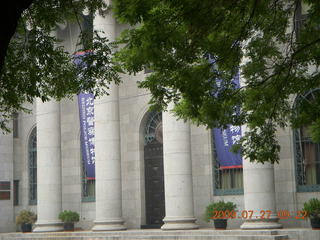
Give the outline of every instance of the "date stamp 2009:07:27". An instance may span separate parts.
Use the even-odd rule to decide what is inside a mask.
[[[307,215],[307,211],[299,211],[279,210],[275,212],[268,210],[255,211],[251,210],[243,210],[238,212],[234,210],[231,211],[227,210],[225,211],[213,211],[213,214],[212,219],[264,219],[268,219],[272,216],[273,218],[275,215],[280,219],[305,219]]]

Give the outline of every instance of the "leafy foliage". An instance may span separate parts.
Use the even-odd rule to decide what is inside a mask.
[[[205,214],[204,216],[206,221],[208,222],[213,219],[217,212],[221,211],[225,213],[227,211],[231,212],[231,211],[236,209],[236,204],[232,203],[234,202],[228,202],[221,201],[217,202],[213,202],[209,204],[206,208]]]
[[[34,0],[30,7],[23,12],[20,19],[14,36],[9,43],[4,65],[1,66],[0,83],[1,88],[0,95],[0,128],[8,131],[7,124],[11,117],[12,113],[23,110],[28,111],[22,106],[26,102],[32,102],[37,97],[42,99],[42,101],[47,101],[52,98],[59,99],[65,97],[69,97],[82,91],[88,91],[93,92],[96,96],[107,93],[108,85],[111,81],[119,82],[116,66],[111,60],[112,47],[103,32],[95,31],[93,32],[92,28],[84,28],[84,22],[91,20],[98,11],[104,15],[108,9],[103,0],[78,1],[72,0]],[[57,34],[53,34],[56,30],[58,24],[77,24],[81,31],[79,36],[77,49],[72,52],[68,52],[62,45],[61,40]],[[74,64],[74,53],[78,51],[86,51],[90,49],[90,54],[88,54],[81,59],[86,67],[79,67]],[[91,13],[89,18],[83,15],[83,10]]]
[[[320,129],[320,106],[316,103],[320,103],[320,90],[318,87],[317,89],[310,91],[306,94],[302,95],[297,98],[295,103],[296,117],[294,120],[293,125],[296,127],[303,125],[304,125],[309,129],[308,134],[311,135],[312,139],[317,142],[320,142],[320,131],[317,130]]]
[[[37,219],[37,215],[31,211],[27,210],[23,210],[17,215],[16,220],[16,224],[21,224],[25,223],[27,224],[31,224],[35,223],[35,222]]]
[[[76,212],[74,212],[69,210],[65,210],[59,214],[59,218],[62,222],[67,223],[71,223],[78,222],[79,220],[79,214]]]
[[[311,218],[320,218],[320,200],[315,198],[313,198],[309,200],[310,201],[304,203],[303,211],[305,211],[307,212],[307,216]]]
[[[207,0],[178,0],[174,1],[164,0],[114,0],[114,8],[119,21],[136,27],[123,31],[118,43],[124,46],[117,54],[117,61],[121,62],[123,69],[130,73],[140,72],[147,65],[154,71],[141,81],[139,86],[150,90],[152,95],[151,104],[161,110],[165,110],[169,102],[174,101],[176,105],[175,112],[177,116],[185,120],[190,119],[195,123],[205,125],[209,128],[218,127],[225,127],[229,124],[238,125],[246,125],[247,130],[236,150],[241,148],[244,156],[251,161],[278,163],[280,147],[276,135],[277,128],[296,127],[311,123],[314,140],[319,140],[320,130],[319,101],[314,101],[310,111],[295,111],[294,98],[320,86],[319,66],[320,62],[320,2],[315,0],[269,0],[263,1],[251,0],[229,1]],[[232,80],[239,70],[241,75],[242,85],[240,89],[235,88]],[[207,59],[208,53],[215,59],[215,65],[210,64]],[[234,114],[235,106],[242,106],[239,116]],[[223,80],[221,85],[216,84],[216,79]],[[303,21],[303,13],[308,15]]]

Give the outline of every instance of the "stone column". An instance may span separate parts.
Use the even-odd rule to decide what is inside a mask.
[[[271,229],[282,228],[282,225],[278,222],[275,195],[274,168],[273,164],[269,163],[262,164],[260,163],[252,163],[244,158],[243,159],[243,173],[244,195],[244,209],[248,211],[253,211],[252,219],[245,219],[244,223],[241,225],[241,229]],[[245,87],[245,80],[242,76],[240,70],[240,86]],[[245,124],[242,128],[242,135],[247,131],[247,127]],[[242,64],[244,64],[249,60],[245,56],[242,60]],[[269,217],[267,210],[272,212]],[[264,219],[261,218],[265,211]]]
[[[61,152],[60,145],[61,141],[60,122],[60,102],[52,101],[44,103],[39,99],[37,99],[37,112],[36,116],[37,128],[37,211],[38,219],[36,223],[36,226],[33,232],[44,232],[59,231],[63,229],[62,222],[57,218],[62,209],[62,204],[61,197],[62,199],[61,176]]]
[[[244,194],[244,204],[245,210],[249,211],[253,211],[252,219],[246,219],[244,223],[241,225],[241,229],[271,229],[282,228],[282,225],[278,222],[275,195],[274,168],[273,164],[269,163],[252,163],[245,159],[243,160]],[[270,214],[266,211],[271,211],[270,217],[268,214]],[[260,218],[264,215],[264,219]],[[244,126],[243,128],[245,131],[246,129]]]
[[[95,143],[96,165],[96,218],[94,224],[93,231],[122,230],[126,229],[122,217],[122,203],[121,170],[120,131],[118,88],[116,84],[112,83],[109,90],[110,95],[101,97],[95,100]],[[94,23],[94,27],[98,30],[103,30],[110,41],[115,40],[115,20],[109,12],[106,17],[96,16]]]
[[[120,126],[119,115],[118,92],[118,86],[114,84],[110,87],[110,95],[95,100],[95,142],[96,164],[96,217],[95,224],[92,230],[94,231],[123,230],[125,229],[122,218],[122,196],[121,177]]]
[[[198,227],[195,223],[193,200],[193,192],[192,169],[191,154],[190,131],[190,124],[180,120],[178,122],[171,112],[163,112],[163,140],[164,164],[165,201],[166,215],[163,220],[165,224],[160,228],[163,230],[172,230],[197,229]],[[169,109],[172,109],[172,104]]]

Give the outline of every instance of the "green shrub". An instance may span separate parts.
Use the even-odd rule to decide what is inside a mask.
[[[59,214],[59,218],[62,222],[67,223],[71,223],[78,222],[79,220],[79,214],[76,212],[74,212],[69,210],[65,210]]]
[[[35,223],[36,219],[37,221],[37,216],[34,212],[27,210],[22,210],[16,218],[16,224],[21,224],[25,223],[27,224],[31,224]]]
[[[302,210],[307,212],[307,217],[314,218],[320,218],[320,200],[315,198],[313,198],[306,202],[305,201],[304,206]]]
[[[206,208],[205,215],[204,214],[204,219],[208,222],[211,220],[216,216],[217,212],[221,211],[226,212],[227,210],[230,212],[236,209],[236,204],[232,203],[234,202],[228,202],[221,201],[217,202],[213,202],[209,204]]]

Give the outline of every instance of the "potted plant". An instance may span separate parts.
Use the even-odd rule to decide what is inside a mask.
[[[314,229],[320,229],[320,200],[315,198],[313,198],[309,200],[310,201],[304,203],[304,206],[302,210],[306,212],[306,217],[310,218],[311,227]]]
[[[24,232],[31,232],[32,230],[32,224],[35,223],[35,222],[37,218],[36,214],[34,212],[27,210],[23,210],[17,215],[16,220],[16,224],[20,224],[21,226],[21,231]]]
[[[237,205],[232,202],[228,202],[220,201],[218,202],[213,202],[209,204],[206,208],[205,215],[205,219],[208,223],[211,219],[212,220],[214,221],[214,225],[216,229],[226,229],[227,227],[227,222],[228,218],[233,215],[233,211],[234,213]]]
[[[65,210],[59,214],[59,218],[64,224],[64,230],[67,231],[74,231],[74,223],[79,221],[79,214],[76,212],[74,212],[69,210]]]

